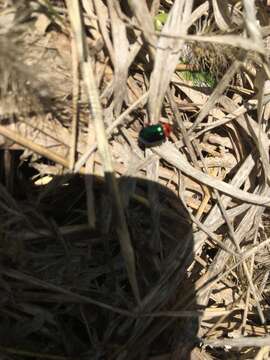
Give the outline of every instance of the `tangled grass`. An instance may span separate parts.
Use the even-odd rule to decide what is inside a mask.
[[[14,1],[0,1],[0,136],[1,153],[0,216],[1,297],[0,350],[2,359],[189,359],[264,359],[269,352],[269,125],[269,6],[262,1],[201,1],[177,0],[116,2],[111,0],[55,1]],[[143,149],[137,141],[142,127],[157,123],[170,123],[173,131],[161,145]]]

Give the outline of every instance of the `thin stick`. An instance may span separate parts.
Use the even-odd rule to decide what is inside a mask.
[[[90,229],[94,229],[96,225],[96,219],[95,202],[94,189],[93,191],[94,177],[90,175],[94,173],[94,156],[87,160],[85,167],[87,175],[85,177],[86,197],[88,222]],[[92,121],[89,118],[88,131],[88,138],[87,142],[88,148],[94,142],[95,138],[95,134],[94,134]]]
[[[69,167],[69,161],[61,156],[38,144],[32,141],[21,135],[17,132],[11,130],[7,127],[0,125],[0,134],[20,145],[31,150],[36,153],[49,159],[57,163],[62,165],[67,168]],[[81,168],[81,173],[85,173],[84,168]]]
[[[73,110],[72,114],[71,137],[70,141],[69,160],[69,169],[71,170],[75,169],[74,168],[76,153],[77,134],[78,124],[78,119],[79,111],[78,104],[80,88],[78,60],[76,45],[75,40],[72,35],[71,45],[72,43],[72,65],[73,87],[73,93],[72,104]]]
[[[10,278],[25,282],[32,285],[61,294],[66,295],[66,296],[85,304],[91,304],[122,315],[132,317],[137,316],[127,310],[112,306],[93,299],[88,296],[81,295],[73,292],[62,287],[36,278],[16,270],[2,270],[2,274]]]
[[[263,337],[244,337],[232,339],[209,340],[203,340],[203,344],[206,345],[213,347],[223,347],[228,346],[240,348],[247,347],[258,347],[269,346],[270,342],[270,336],[267,336]]]
[[[38,359],[58,360],[71,360],[71,358],[69,357],[57,355],[49,354],[42,353],[25,350],[9,347],[4,346],[0,346],[0,351],[3,353],[9,354],[16,355],[20,357],[24,357]]]
[[[265,318],[260,304],[258,294],[257,296],[257,291],[255,288],[250,272],[248,267],[246,261],[243,261],[243,268],[249,284],[249,286],[253,294],[256,304],[259,316],[263,325],[265,322]],[[220,196],[217,190],[214,190],[214,192],[217,197],[222,215],[223,215],[228,227],[230,236],[239,254],[241,253],[241,249],[233,228],[229,220],[225,209],[222,203],[221,197]]]
[[[242,320],[241,329],[242,334],[245,335],[245,330],[247,319],[249,305],[250,299],[250,295],[251,291],[250,286],[249,287],[247,290],[246,298],[245,307]],[[253,276],[254,266],[255,254],[254,254],[251,256],[250,265],[251,276]],[[258,238],[259,228],[258,223],[256,229],[256,230],[254,238],[253,245],[256,246],[257,238]]]
[[[231,272],[236,268],[241,265],[244,260],[251,256],[261,248],[270,243],[270,239],[267,239],[262,243],[254,247],[242,254],[243,257],[227,270],[218,275],[214,275],[212,278],[208,279],[201,285],[203,281],[203,277],[200,278],[197,282],[195,287],[197,292],[197,299],[202,294],[206,292],[217,283],[221,281],[224,278]]]
[[[239,242],[237,238],[236,237],[235,232],[231,223],[228,216],[219,193],[216,189],[212,189],[218,201],[218,204],[220,208],[220,211],[223,216],[228,228],[229,232],[229,234],[237,250],[238,255],[240,255],[242,251],[241,250]],[[265,321],[264,315],[262,311],[255,287],[253,283],[252,277],[250,274],[246,261],[243,261],[243,268],[248,281],[249,285],[254,297],[259,315],[262,323],[264,325]],[[208,170],[201,152],[198,146],[197,145],[197,150],[199,154],[201,160],[206,170]],[[195,144],[196,146],[196,141]]]
[[[153,152],[157,154],[162,158],[167,161],[185,174],[191,177],[200,183],[210,186],[233,198],[236,198],[248,203],[252,203],[256,205],[262,205],[270,208],[270,197],[268,197],[247,192],[236,188],[230,184],[224,182],[206,174],[201,171],[196,169],[185,159],[184,155],[179,152],[172,144],[166,143],[159,147],[153,148]]]
[[[135,257],[122,205],[120,194],[115,176],[108,142],[103,119],[103,113],[99,97],[99,93],[97,87],[91,60],[88,53],[82,19],[80,5],[78,1],[66,0],[69,16],[77,47],[81,70],[87,93],[93,119],[94,119],[95,131],[97,141],[97,145],[101,158],[106,180],[108,184],[115,207],[116,217],[116,226],[122,253],[126,263],[127,270],[129,281],[136,299],[139,304],[140,300],[139,289],[136,277],[136,272]]]

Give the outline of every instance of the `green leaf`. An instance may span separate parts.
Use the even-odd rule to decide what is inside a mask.
[[[188,70],[184,71],[178,72],[178,75],[184,79],[184,80],[191,81],[194,86],[201,86],[213,88],[216,84],[216,79],[214,75],[209,72],[205,71],[189,71]]]
[[[164,12],[162,12],[160,13],[154,17],[154,22],[155,30],[157,31],[161,31],[162,28],[166,21],[168,17],[168,14]]]

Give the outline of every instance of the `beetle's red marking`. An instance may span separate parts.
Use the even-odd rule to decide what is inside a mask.
[[[169,136],[172,130],[171,125],[167,123],[163,123],[165,124],[162,124],[163,130],[166,137],[170,137]]]

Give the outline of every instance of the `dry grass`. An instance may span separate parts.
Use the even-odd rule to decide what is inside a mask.
[[[269,209],[270,205],[269,132],[270,69],[269,64],[269,8],[265,1],[202,1],[178,0],[117,2],[112,0],[54,1],[0,1],[0,117],[1,153],[0,216],[1,298],[0,347],[1,359],[206,359],[266,359],[269,353],[270,272]],[[167,121],[174,129],[163,145],[145,149],[138,145],[138,135],[143,126]],[[158,32],[154,20],[158,13],[167,14]]]

